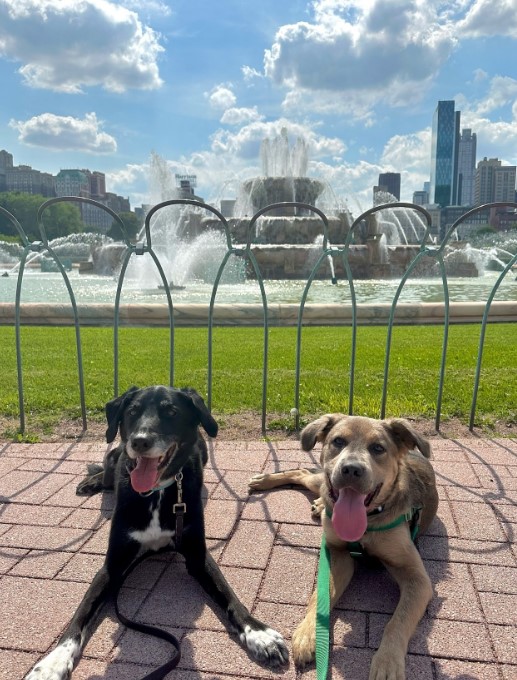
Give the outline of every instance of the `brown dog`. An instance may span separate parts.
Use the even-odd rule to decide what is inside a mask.
[[[356,562],[349,552],[350,543],[358,543],[368,555],[380,559],[400,587],[400,599],[392,617],[386,626],[380,646],[373,658],[369,680],[405,680],[405,659],[408,643],[432,596],[432,586],[411,536],[426,530],[436,513],[438,501],[434,472],[429,461],[430,449],[428,441],[422,437],[403,419],[380,420],[340,414],[327,414],[309,424],[301,433],[301,445],[304,451],[312,451],[317,441],[322,442],[321,460],[322,470],[297,469],[279,473],[255,475],[250,481],[250,491],[264,490],[287,484],[298,484],[320,496],[313,504],[313,514],[320,515],[331,557],[331,574],[330,585],[331,607],[335,605],[351,580]],[[293,634],[292,643],[293,656],[296,664],[303,665],[314,659],[317,595],[315,591],[310,600],[306,615]]]

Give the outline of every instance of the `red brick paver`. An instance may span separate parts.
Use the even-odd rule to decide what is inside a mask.
[[[446,440],[437,437],[433,446],[441,502],[437,518],[418,545],[436,593],[411,643],[407,660],[407,680],[512,680],[517,679],[517,440],[505,439],[476,439]],[[103,559],[113,502],[109,494],[88,499],[74,495],[86,461],[101,461],[104,446],[90,443],[42,444],[5,444],[0,444],[0,597],[3,615],[0,630],[0,680],[21,680],[37,659],[52,648]],[[205,488],[208,547],[238,594],[255,615],[283,633],[289,643],[314,584],[321,530],[310,514],[310,493],[301,490],[283,489],[247,496],[247,480],[253,473],[314,464],[319,455],[301,452],[296,442],[211,441]],[[140,621],[159,625],[181,638],[183,655],[179,668],[170,674],[171,680],[229,680],[238,678],[314,680],[314,664],[301,672],[291,664],[275,673],[255,663],[227,631],[202,590],[187,574],[180,557],[158,556],[139,567],[125,585],[120,603],[123,611]],[[331,679],[367,680],[369,664],[397,599],[398,589],[383,568],[362,565],[332,615]],[[138,680],[171,654],[166,644],[123,628],[108,607],[107,616],[91,638],[71,680]]]

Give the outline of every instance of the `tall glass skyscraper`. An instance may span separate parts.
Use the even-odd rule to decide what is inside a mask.
[[[457,205],[470,206],[474,205],[474,194],[476,163],[476,155],[477,137],[476,133],[472,133],[471,129],[467,128],[462,130],[458,150],[458,169],[457,192]]]
[[[430,201],[443,207],[457,204],[457,175],[458,153],[460,121],[460,111],[456,112],[454,100],[439,101],[434,114],[432,129],[430,195]]]

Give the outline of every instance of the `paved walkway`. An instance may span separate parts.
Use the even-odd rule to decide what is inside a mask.
[[[433,450],[441,500],[438,517],[419,546],[434,585],[435,596],[410,645],[407,667],[408,680],[516,680],[517,671],[517,441],[481,439],[445,440],[434,438]],[[83,476],[86,461],[101,461],[106,447],[90,443],[0,444],[0,493],[2,497],[0,533],[0,680],[20,680],[37,659],[53,646],[103,559],[108,534],[112,495],[82,499],[74,494],[77,481]],[[314,585],[321,529],[310,518],[309,493],[289,488],[248,497],[247,480],[255,471],[284,469],[308,463],[309,455],[300,451],[295,441],[270,443],[217,441],[211,446],[209,466],[206,471],[206,524],[209,547],[238,594],[253,612],[290,638]],[[129,578],[122,597],[125,612],[143,621],[167,627],[182,638],[182,661],[170,680],[201,680],[247,678],[315,679],[314,665],[302,673],[291,665],[275,674],[254,663],[227,632],[195,582],[188,577],[180,560],[165,556],[147,561]],[[397,597],[397,589],[382,569],[360,570],[342,599],[333,620],[332,679],[367,680],[369,663]],[[120,627],[111,612],[89,642],[72,680],[136,680],[169,656],[169,646]]]

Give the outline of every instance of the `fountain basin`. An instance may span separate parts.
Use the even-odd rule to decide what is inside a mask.
[[[73,311],[70,304],[24,303],[21,307],[21,324],[31,326],[69,326],[74,324]],[[126,304],[119,307],[119,318],[121,325],[137,327],[169,327],[168,307],[164,304]],[[262,326],[264,318],[262,304],[218,304],[214,309],[214,323],[218,326]],[[352,326],[352,307],[348,304],[307,304],[304,309],[303,326]],[[394,322],[399,325],[444,324],[444,303],[398,303]],[[78,305],[78,315],[81,326],[114,326],[114,305],[110,303]],[[175,304],[174,309],[174,325],[189,327],[206,327],[208,323],[209,306],[205,304]],[[451,302],[449,320],[451,324],[480,323],[486,307],[485,302]],[[387,325],[391,310],[391,304],[357,304],[357,325]],[[298,323],[299,304],[276,304],[268,304],[268,318],[270,326],[294,326]],[[517,322],[517,301],[496,301],[491,304],[489,322]],[[0,325],[11,326],[15,323],[15,303],[0,303]]]

